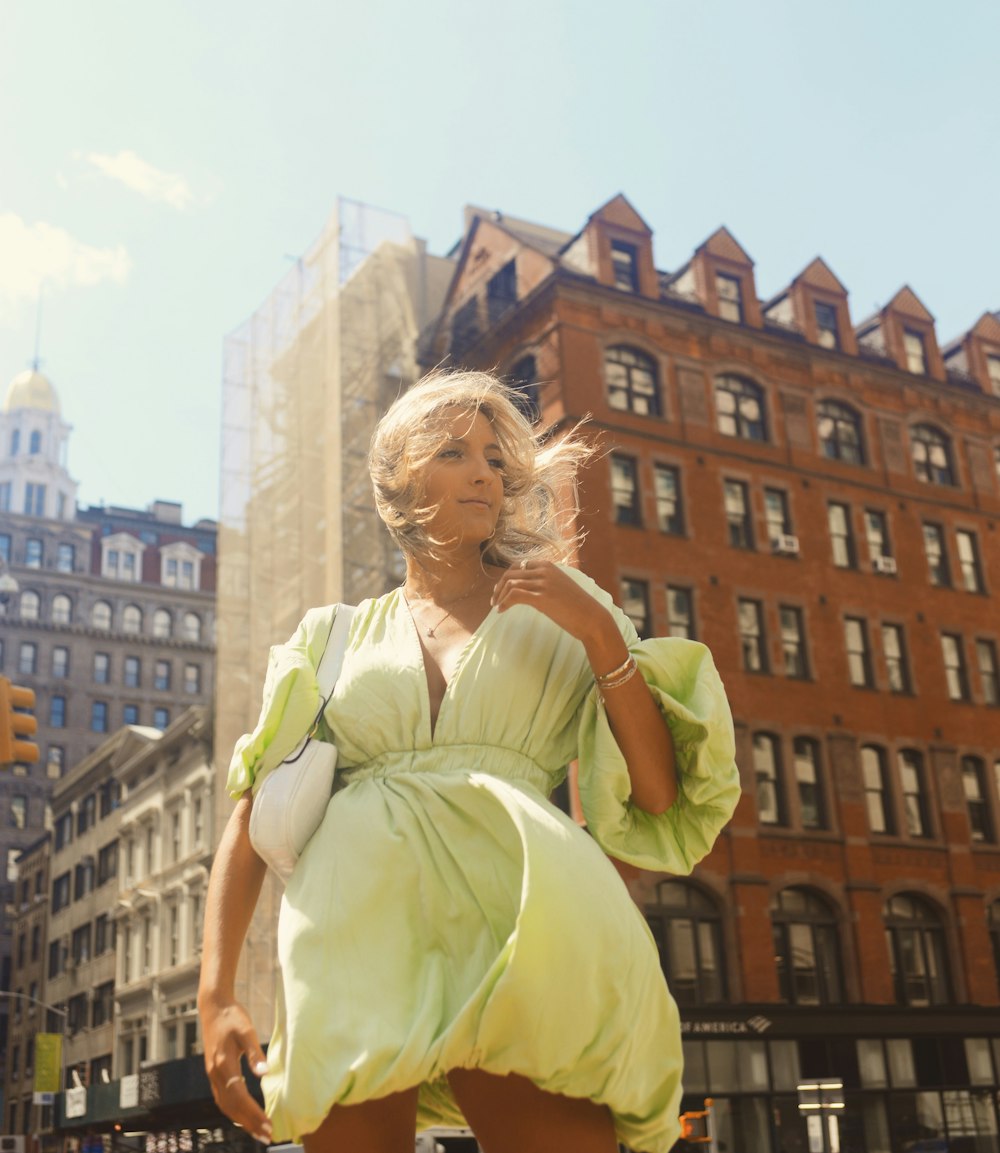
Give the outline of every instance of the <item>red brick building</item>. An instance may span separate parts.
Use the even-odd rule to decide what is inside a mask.
[[[651,230],[625,198],[618,195],[573,235],[470,208],[449,296],[428,350],[428,360],[502,369],[546,425],[564,426],[587,414],[608,451],[582,478],[583,568],[617,595],[643,634],[694,636],[711,647],[733,703],[744,797],[728,832],[690,879],[638,876],[630,885],[650,922],[686,1026],[688,1109],[711,1095],[721,1151],[1000,1149],[994,1100],[1000,1087],[1000,619],[994,594],[1000,572],[1000,316],[987,313],[960,339],[941,349],[931,314],[908,286],[860,325],[850,317],[847,289],[818,257],[770,302],[758,300],[752,259],[722,227],[674,274],[656,270]]]

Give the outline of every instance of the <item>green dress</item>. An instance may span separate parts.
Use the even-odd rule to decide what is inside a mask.
[[[358,606],[344,664],[326,719],[339,752],[337,789],[283,894],[278,933],[281,992],[263,1088],[276,1142],[315,1131],[334,1103],[358,1103],[420,1084],[419,1126],[464,1124],[443,1075],[455,1066],[526,1075],[545,1090],[605,1103],[613,1113],[619,1139],[637,1150],[666,1153],[677,1138],[682,1062],[679,1022],[649,929],[605,853],[647,869],[685,875],[707,853],[740,797],[730,710],[708,649],[683,639],[638,640],[632,624],[589,577],[565,569],[612,613],[669,723],[677,755],[680,795],[665,815],[653,816],[631,807],[628,771],[611,733],[582,645],[530,606],[490,613],[468,643],[448,687],[433,732],[420,641],[400,589]],[[239,797],[295,746],[319,707],[315,673],[332,619],[329,608],[310,611],[289,642],[272,650],[259,725],[237,744],[228,779],[229,793]],[[575,757],[589,835],[546,800]]]

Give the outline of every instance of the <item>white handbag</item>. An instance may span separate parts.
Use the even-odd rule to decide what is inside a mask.
[[[248,836],[255,851],[283,882],[287,882],[303,850],[321,823],[331,797],[337,758],[336,746],[318,738],[317,731],[325,709],[333,693],[342,664],[354,607],[339,604],[336,609],[334,619],[324,652],[316,672],[321,702],[310,730],[291,753],[267,775],[253,795]]]

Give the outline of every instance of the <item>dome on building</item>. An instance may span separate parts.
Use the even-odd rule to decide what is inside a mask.
[[[8,413],[21,408],[32,408],[55,413],[60,413],[60,404],[54,387],[47,377],[34,370],[26,370],[13,378],[8,387],[2,410]]]

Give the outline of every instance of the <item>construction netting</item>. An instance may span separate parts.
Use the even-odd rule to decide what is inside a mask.
[[[440,310],[453,266],[449,260],[427,256],[425,244],[412,236],[405,218],[340,198],[321,236],[290,270],[259,309],[225,341],[222,419],[215,756],[217,766],[216,842],[232,808],[224,792],[225,771],[236,739],[256,723],[269,645],[288,639],[308,607],[378,595],[402,580],[401,560],[376,516],[366,466],[367,448],[377,419],[396,395],[418,379],[418,337]],[[238,992],[264,1038],[270,1033],[275,991],[274,940],[280,891],[269,879],[250,930],[240,969]]]

